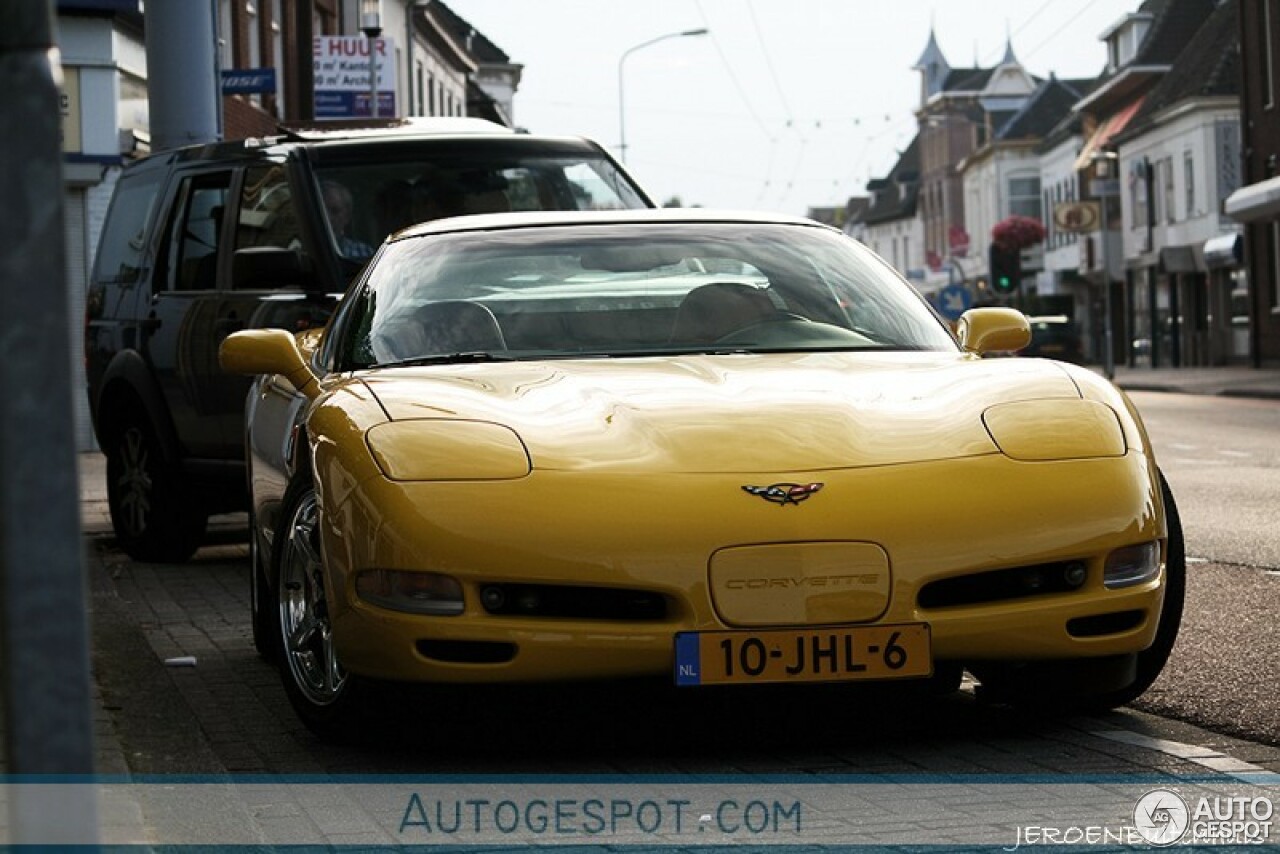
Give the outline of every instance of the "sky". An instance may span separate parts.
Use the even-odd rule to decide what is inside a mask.
[[[661,204],[676,196],[686,205],[804,214],[811,206],[842,206],[850,196],[864,194],[867,180],[886,175],[915,133],[920,77],[912,68],[927,44],[931,25],[951,67],[995,66],[1004,55],[1007,38],[1024,67],[1038,77],[1093,78],[1105,68],[1106,51],[1098,36],[1140,4],[1138,0],[686,0],[444,0],[524,69],[514,103],[515,124],[534,133],[593,137],[618,155],[624,140],[626,166]],[[707,35],[666,38],[640,48],[648,40],[703,27]]]

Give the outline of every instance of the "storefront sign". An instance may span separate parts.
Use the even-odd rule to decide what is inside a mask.
[[[260,68],[258,69],[240,69],[222,70],[221,75],[221,90],[223,95],[246,94],[258,94],[275,93],[277,89],[275,68]]]
[[[64,67],[62,71],[63,83],[60,95],[61,135],[61,148],[64,153],[81,153],[83,148],[80,114],[81,105],[79,68]]]
[[[1098,230],[1100,223],[1100,203],[1093,201],[1071,201],[1056,203],[1053,210],[1054,227],[1059,232],[1076,234],[1090,232]]]
[[[369,40],[362,36],[319,36],[314,39],[315,117],[322,119],[371,117],[370,100]],[[384,37],[375,40],[375,59],[379,117],[395,116],[395,55],[393,39]]]

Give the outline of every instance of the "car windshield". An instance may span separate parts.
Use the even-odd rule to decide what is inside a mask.
[[[455,154],[428,150],[403,160],[384,157],[357,163],[326,163],[316,169],[332,241],[344,259],[365,262],[388,235],[415,223],[451,216],[512,211],[636,209],[648,206],[642,197],[606,157],[593,150],[565,151],[502,150],[476,146],[470,151]]]
[[[456,361],[593,357],[632,357],[691,352],[765,352],[839,350],[955,350],[954,339],[921,298],[875,255],[842,234],[811,226],[770,224],[637,223],[518,228],[408,237],[390,243],[377,258],[363,286],[347,302],[337,357],[347,368]]]

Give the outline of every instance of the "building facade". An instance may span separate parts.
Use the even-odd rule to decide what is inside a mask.
[[[1243,256],[1249,284],[1241,301],[1248,307],[1250,364],[1256,367],[1280,365],[1280,0],[1239,0],[1239,36],[1242,53],[1242,130],[1244,185],[1226,200],[1225,213],[1244,227]],[[1234,255],[1236,247],[1222,246]]]

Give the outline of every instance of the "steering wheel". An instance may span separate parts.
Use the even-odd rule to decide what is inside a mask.
[[[762,343],[757,336],[760,331],[769,327],[775,327],[781,324],[801,323],[808,324],[813,322],[800,315],[789,312],[779,312],[764,319],[732,331],[716,340],[716,344],[733,344]]]

